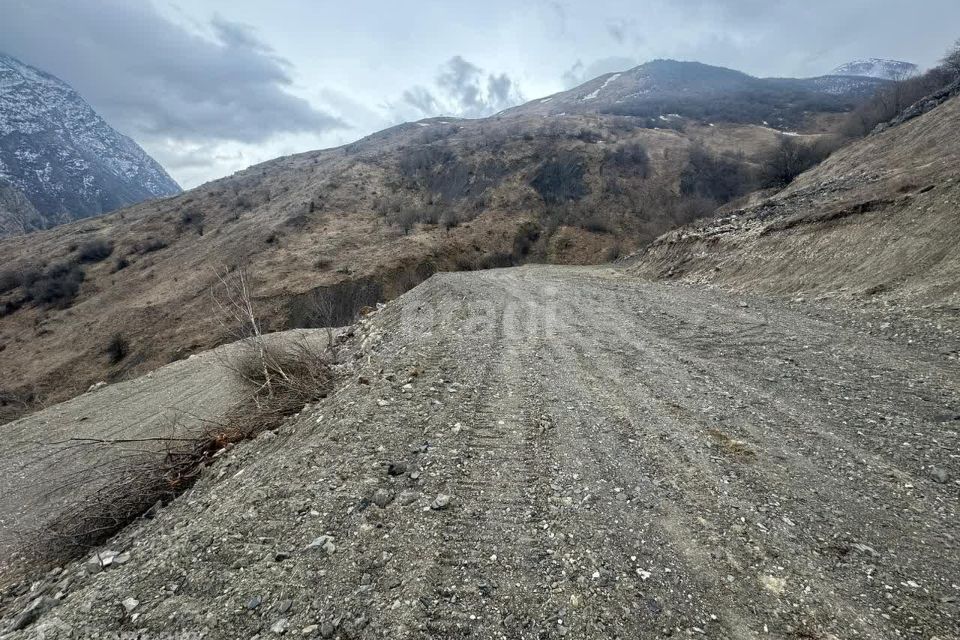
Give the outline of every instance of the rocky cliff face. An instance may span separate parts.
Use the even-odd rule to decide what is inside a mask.
[[[111,128],[72,88],[60,80],[8,56],[0,55],[0,178],[24,195],[42,218],[41,228],[95,215],[145,200],[180,193],[180,188],[161,166],[141,149],[134,141]],[[7,235],[15,225],[0,221],[0,234]]]
[[[44,219],[24,195],[20,191],[4,180],[0,180],[0,236],[21,235],[44,227]]]

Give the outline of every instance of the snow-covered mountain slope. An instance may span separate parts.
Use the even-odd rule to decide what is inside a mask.
[[[180,188],[164,169],[131,139],[114,130],[69,86],[59,79],[0,53],[0,177],[24,195],[43,218],[43,226],[51,226],[75,219],[96,215],[148,199],[180,193]]]
[[[919,67],[912,63],[895,60],[872,58],[870,59],[852,61],[839,66],[830,72],[830,76],[854,76],[876,78],[886,80],[899,80],[919,73]]]

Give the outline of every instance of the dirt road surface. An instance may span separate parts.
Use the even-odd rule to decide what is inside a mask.
[[[607,268],[526,267],[436,276],[357,326],[351,375],[335,393],[277,432],[236,448],[191,491],[150,521],[131,527],[109,545],[132,556],[125,565],[87,577],[77,564],[62,571],[73,579],[63,600],[22,634],[49,637],[90,629],[206,632],[210,638],[292,636],[360,638],[924,638],[960,638],[960,375],[957,363],[923,346],[870,337],[862,329],[799,305],[681,286],[644,283]]]

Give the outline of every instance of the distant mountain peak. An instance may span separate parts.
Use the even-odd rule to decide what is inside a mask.
[[[103,213],[148,199],[180,193],[181,189],[159,164],[132,140],[110,127],[76,91],[56,77],[0,52],[0,179],[22,194],[42,217],[44,227]]]
[[[920,70],[917,65],[909,62],[887,59],[871,58],[852,61],[839,66],[828,74],[832,76],[850,76],[867,77],[888,80],[896,80],[918,74]]]

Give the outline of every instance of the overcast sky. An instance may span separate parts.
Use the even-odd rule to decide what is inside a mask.
[[[62,78],[76,88],[114,127],[134,138],[186,188],[279,155],[341,144],[396,123],[434,115],[481,116],[518,102],[548,95],[605,72],[620,70],[657,57],[693,60],[735,68],[759,76],[817,76],[848,60],[866,57],[900,58],[928,68],[960,34],[960,0],[559,0],[347,0],[0,0],[0,50]]]

